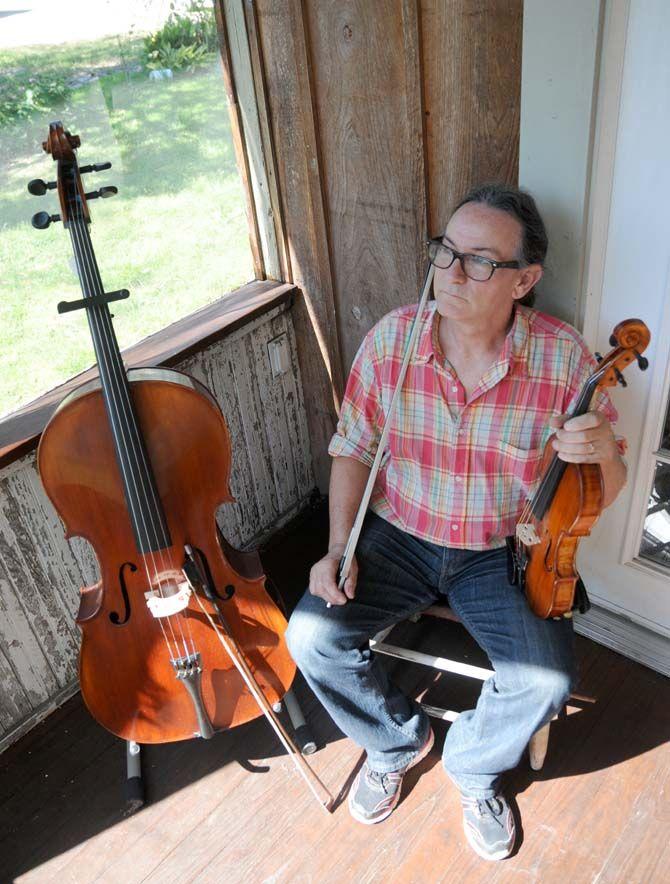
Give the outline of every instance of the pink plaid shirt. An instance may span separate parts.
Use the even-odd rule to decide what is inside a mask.
[[[409,364],[370,504],[372,511],[411,535],[445,546],[478,550],[500,547],[513,532],[525,503],[537,485],[541,455],[553,430],[549,427],[550,416],[570,412],[596,363],[578,332],[567,323],[533,309],[517,305],[500,357],[486,372],[467,402],[463,386],[439,347],[436,305],[433,300],[425,309],[414,355]],[[417,305],[409,305],[389,313],[366,335],[352,366],[336,432],[329,446],[329,455],[352,457],[371,467],[400,368]],[[614,423],[618,415],[605,392],[598,390],[592,403]]]

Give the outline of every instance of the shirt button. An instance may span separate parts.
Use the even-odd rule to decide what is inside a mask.
[[[458,387],[456,386],[452,386],[452,392],[456,392],[458,391]]]
[[[457,524],[452,524],[451,527],[452,531],[456,531],[459,529],[459,525]]]
[[[462,477],[457,475],[456,477],[455,475],[455,480],[456,482],[460,482],[462,481]]]

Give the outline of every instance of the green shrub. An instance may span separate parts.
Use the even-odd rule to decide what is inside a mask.
[[[212,5],[205,0],[194,0],[182,11],[176,10],[175,3],[171,4],[171,13],[161,28],[144,39],[146,67],[150,69],[170,68],[175,69],[191,69],[206,60],[217,47],[217,35]]]
[[[44,112],[50,109],[54,103],[63,99],[69,93],[68,77],[66,71],[55,69],[39,72],[35,69],[23,68],[5,71],[0,79],[0,126],[4,126],[19,119],[25,119],[35,112]]]

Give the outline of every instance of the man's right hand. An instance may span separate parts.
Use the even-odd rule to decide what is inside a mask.
[[[356,558],[352,559],[349,575],[345,583],[343,591],[338,588],[337,579],[338,566],[345,548],[340,549],[333,549],[323,558],[314,564],[310,572],[309,590],[311,594],[321,598],[332,605],[343,605],[350,599],[354,599],[358,570]]]

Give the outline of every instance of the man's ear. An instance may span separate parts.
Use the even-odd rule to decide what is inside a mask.
[[[517,300],[522,298],[539,282],[543,275],[543,269],[541,265],[536,263],[524,267],[521,271],[513,292],[513,298]]]

